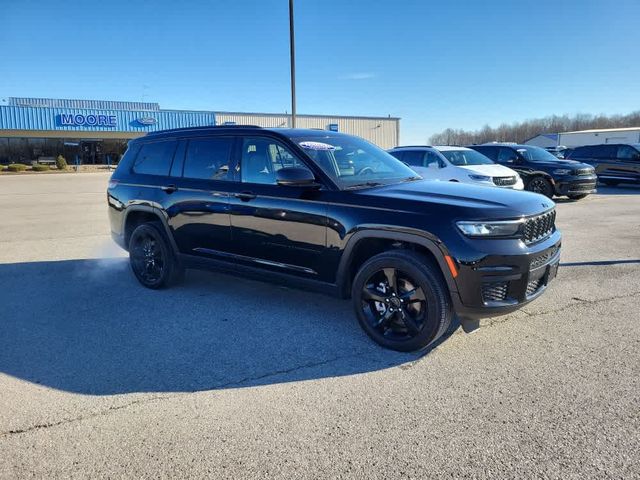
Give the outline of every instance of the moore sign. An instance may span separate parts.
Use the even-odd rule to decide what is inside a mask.
[[[92,126],[115,127],[117,119],[115,115],[91,114],[61,114],[56,116],[56,124],[59,126]]]

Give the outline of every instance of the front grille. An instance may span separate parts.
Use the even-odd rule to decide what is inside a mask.
[[[536,257],[532,260],[530,265],[530,269],[533,270],[548,263],[556,254],[558,250],[558,247],[555,247],[543,254]]]
[[[508,287],[507,282],[492,282],[488,283],[484,283],[482,287],[482,291],[483,301],[486,302],[504,301],[506,299]]]
[[[530,296],[537,292],[542,285],[543,283],[543,278],[538,278],[540,279],[533,280],[528,282],[526,292],[526,296]]]
[[[592,183],[587,183],[585,184],[571,184],[570,187],[570,191],[574,192],[579,191],[590,191],[594,189],[596,184]]]
[[[493,181],[496,186],[511,186],[516,184],[517,180],[515,176],[509,176],[505,177],[493,177]]]
[[[583,175],[590,175],[594,173],[594,169],[592,168],[588,168],[584,167],[586,168],[581,168],[575,169],[574,174],[578,176]]]
[[[555,220],[556,214],[554,209],[541,215],[527,219],[523,228],[524,238],[524,242],[528,244],[544,239],[554,231],[555,225]]]

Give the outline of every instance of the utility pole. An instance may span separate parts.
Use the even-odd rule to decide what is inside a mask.
[[[295,81],[295,46],[294,23],[294,17],[293,0],[289,0],[289,16],[290,38],[290,60],[291,82],[291,127],[296,128],[296,104]]]

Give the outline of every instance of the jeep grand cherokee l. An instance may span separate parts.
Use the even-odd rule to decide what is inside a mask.
[[[450,183],[423,181],[414,171],[381,149],[357,137],[328,131],[293,129],[264,129],[256,127],[201,127],[158,132],[133,140],[110,181],[107,195],[112,236],[129,254],[132,271],[143,286],[156,289],[180,280],[185,268],[210,268],[330,292],[342,298],[352,298],[358,322],[371,338],[387,348],[406,351],[427,347],[447,330],[455,311],[463,321],[510,312],[541,295],[556,274],[560,255],[561,234],[555,227],[554,203],[539,194]]]
[[[525,181],[525,189],[531,191],[542,194],[550,198],[554,196],[566,196],[571,199],[576,200],[584,198],[589,194],[595,192],[597,179],[594,168],[588,164],[567,160],[559,159],[552,154],[542,148],[528,145],[491,143],[492,144],[475,145],[469,146],[498,163],[505,165],[520,173]]]

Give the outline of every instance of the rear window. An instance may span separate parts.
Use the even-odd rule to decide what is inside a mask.
[[[186,178],[216,180],[229,180],[229,163],[233,142],[232,137],[219,137],[217,138],[197,139],[189,141],[185,162],[183,176]]]
[[[169,172],[177,143],[174,139],[167,141],[162,141],[142,144],[133,166],[133,172],[140,174],[167,176]]]

